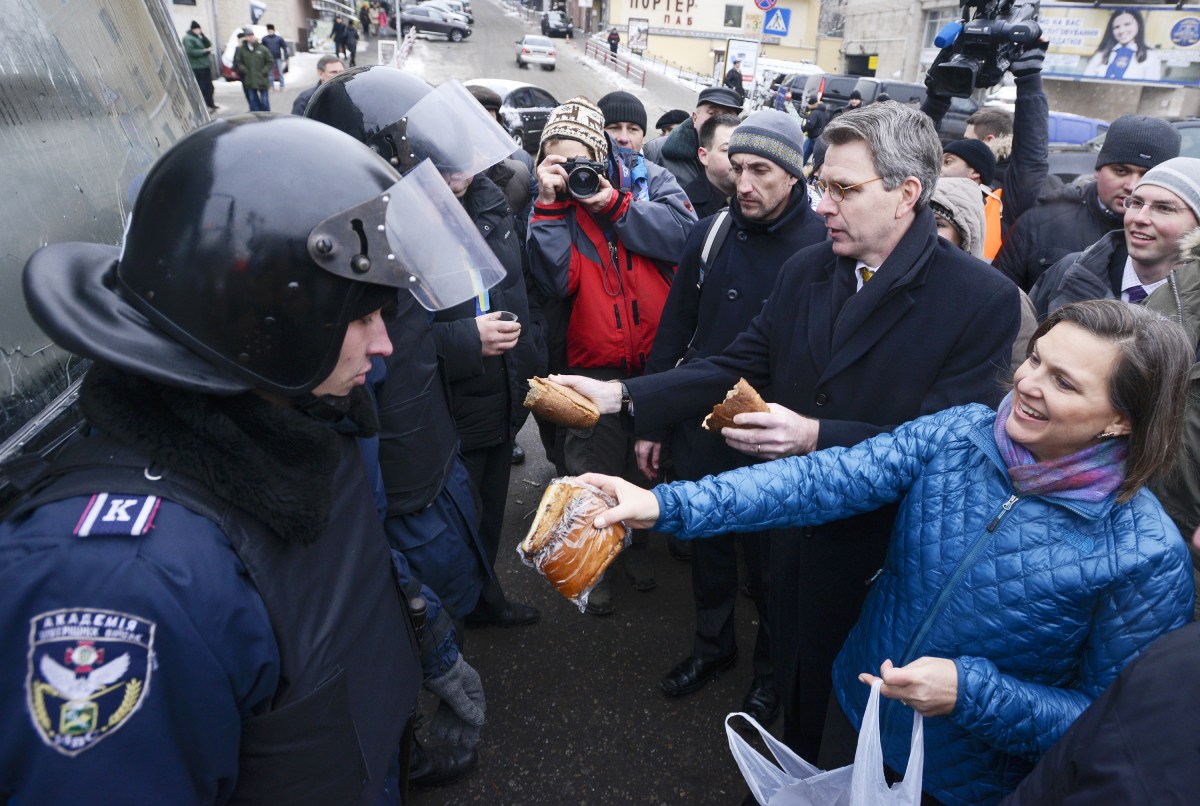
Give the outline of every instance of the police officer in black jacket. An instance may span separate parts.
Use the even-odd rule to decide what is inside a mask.
[[[59,243],[36,252],[25,269],[25,293],[33,318],[61,347],[94,359],[80,401],[92,430],[32,479],[27,498],[0,528],[0,621],[13,639],[4,651],[0,792],[22,802],[66,802],[85,791],[142,803],[397,802],[406,732],[423,670],[399,557],[388,549],[357,439],[373,430],[373,410],[363,388],[371,360],[392,350],[383,322],[401,287],[430,299],[455,300],[454,279],[466,268],[455,253],[429,258],[411,271],[385,256],[404,253],[427,237],[432,217],[421,210],[403,211],[411,230],[384,226],[395,200],[409,198],[398,173],[352,138],[302,118],[246,116],[211,123],[187,135],[164,154],[142,183],[122,247]],[[484,719],[479,678],[460,658],[427,684],[477,729]],[[315,167],[326,172],[321,194],[300,194],[279,205],[286,178]],[[431,653],[454,652],[452,636]]]

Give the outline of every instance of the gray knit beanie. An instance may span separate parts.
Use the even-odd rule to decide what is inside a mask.
[[[1142,178],[1137,187],[1148,184],[1163,188],[1178,196],[1191,210],[1200,222],[1200,159],[1188,157],[1177,157],[1165,161],[1148,171]]]
[[[1096,170],[1108,164],[1128,164],[1149,169],[1179,155],[1181,140],[1179,132],[1166,120],[1142,115],[1126,115],[1115,120],[1108,129],[1095,165]]]
[[[779,165],[794,176],[804,179],[802,147],[804,136],[801,124],[793,117],[775,110],[761,110],[750,115],[731,133],[727,154],[747,153],[762,157]]]

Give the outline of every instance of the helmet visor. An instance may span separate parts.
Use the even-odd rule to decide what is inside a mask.
[[[454,178],[471,177],[497,163],[514,151],[513,141],[496,121],[459,82],[451,80],[442,84],[415,104],[407,115],[406,134],[417,152],[433,162],[434,167],[450,181]]]
[[[426,159],[381,195],[323,220],[308,236],[308,254],[323,269],[346,279],[407,289],[428,310],[442,310],[472,299],[504,279],[506,272],[434,165]]]

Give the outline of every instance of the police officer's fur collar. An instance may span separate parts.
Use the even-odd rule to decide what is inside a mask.
[[[313,542],[325,530],[332,504],[332,479],[339,460],[339,438],[332,427],[300,412],[250,393],[229,397],[205,395],[161,385],[97,363],[89,372],[82,389],[80,406],[92,426],[167,470],[198,482],[221,499],[257,517],[284,541]],[[366,407],[373,411],[369,400],[357,395],[350,416]]]

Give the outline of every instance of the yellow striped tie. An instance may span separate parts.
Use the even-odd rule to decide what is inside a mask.
[[[869,269],[864,267],[860,269],[862,278],[864,285],[871,280],[877,270]]]

